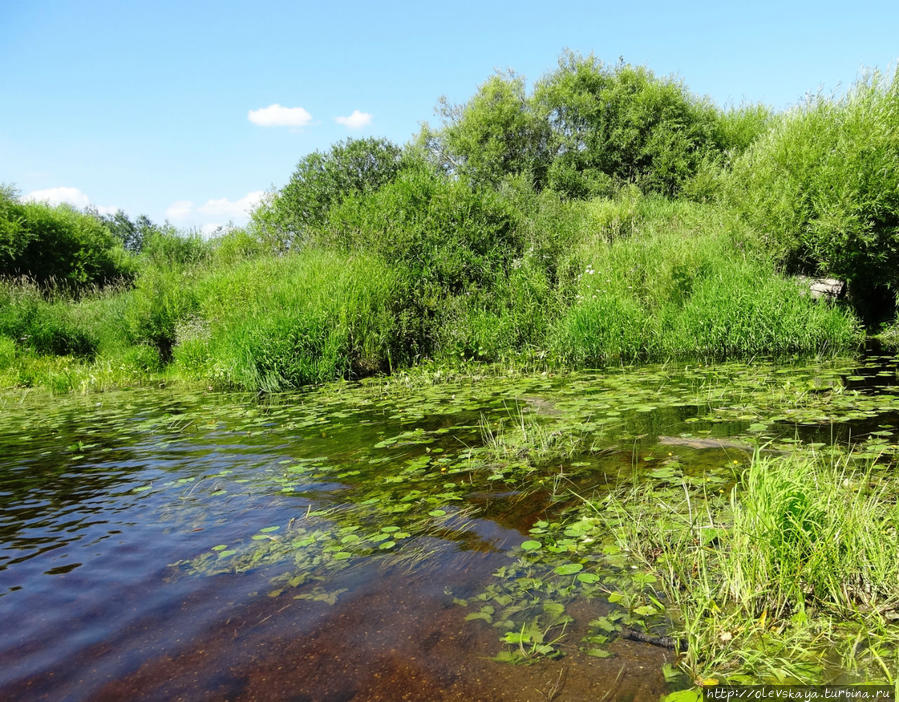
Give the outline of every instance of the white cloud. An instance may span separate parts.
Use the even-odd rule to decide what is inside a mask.
[[[200,205],[196,205],[190,200],[180,200],[173,203],[167,208],[165,212],[167,219],[178,226],[199,228],[201,232],[208,235],[220,227],[224,227],[229,223],[233,223],[239,226],[247,222],[251,211],[257,206],[264,196],[264,191],[253,191],[234,201],[227,198],[211,199]]]
[[[302,107],[285,107],[278,104],[273,104],[267,107],[248,111],[248,119],[254,124],[267,127],[276,126],[303,127],[308,125],[312,120],[311,114]]]
[[[71,187],[58,187],[32,191],[22,198],[23,201],[37,202],[45,202],[51,205],[56,206],[64,203],[72,205],[78,208],[84,208],[90,205],[90,200],[88,196],[77,188]]]
[[[370,124],[372,120],[372,115],[369,113],[362,112],[357,109],[352,112],[349,116],[339,116],[335,118],[336,122],[351,129],[358,129]]]
[[[168,219],[178,221],[187,219],[190,215],[193,209],[193,205],[192,201],[180,200],[173,203],[165,210],[165,214]]]
[[[264,196],[264,191],[254,191],[237,200],[232,201],[225,198],[209,200],[198,208],[198,212],[208,216],[235,220],[248,217],[249,213],[257,206]]]
[[[66,186],[32,191],[21,199],[27,202],[45,202],[53,207],[62,204],[68,204],[80,209],[92,207],[101,215],[114,214],[119,208],[111,206],[93,205],[89,197],[78,188]]]

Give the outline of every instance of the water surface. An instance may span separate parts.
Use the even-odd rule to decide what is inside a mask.
[[[33,391],[0,396],[0,695],[5,699],[510,699],[657,699],[667,688],[661,665],[672,660],[671,650],[598,631],[596,622],[621,622],[604,586],[625,564],[602,543],[584,557],[583,546],[529,552],[532,544],[591,496],[627,480],[647,485],[691,477],[726,487],[755,445],[786,451],[793,442],[850,442],[873,454],[893,451],[899,414],[895,358],[873,356],[823,363],[662,366],[575,374],[477,378],[428,385],[342,384],[304,393],[271,396],[144,390],[56,398]],[[577,542],[577,524],[565,532]]]

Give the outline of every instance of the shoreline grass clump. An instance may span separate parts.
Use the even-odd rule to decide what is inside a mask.
[[[393,358],[404,362],[403,349],[397,345],[396,322],[390,306],[399,286],[395,274],[378,258],[363,255],[349,256],[321,250],[306,250],[303,255],[249,261],[226,271],[215,272],[198,280],[191,291],[198,301],[191,313],[178,319],[173,365],[183,376],[225,387],[271,391],[389,370]]]
[[[678,637],[687,643],[679,662],[695,681],[714,679],[736,683],[780,682],[805,684],[861,681],[895,683],[899,662],[899,551],[895,547],[899,534],[899,484],[888,472],[874,465],[857,467],[849,457],[827,459],[805,452],[774,458],[755,457],[728,495],[707,495],[691,486],[661,496],[641,490],[593,503],[611,526],[621,547],[656,577]]]

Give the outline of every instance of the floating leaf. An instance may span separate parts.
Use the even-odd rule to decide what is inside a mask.
[[[662,672],[666,682],[671,683],[677,680],[683,676],[683,673],[676,667],[670,663],[665,662],[662,667]]]
[[[481,620],[491,623],[492,621],[492,615],[489,613],[480,611],[478,612],[469,613],[465,618],[466,621]]]
[[[571,575],[575,574],[579,572],[583,569],[583,565],[576,563],[568,563],[556,567],[554,570],[555,573],[561,575]]]
[[[700,690],[692,689],[680,690],[669,694],[662,699],[662,702],[702,702],[703,698],[703,694]]]

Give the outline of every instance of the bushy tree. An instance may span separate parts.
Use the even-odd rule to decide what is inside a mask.
[[[121,242],[125,250],[134,253],[139,253],[150,236],[160,231],[161,227],[152,222],[146,215],[141,215],[132,221],[124,211],[119,210],[112,214],[101,214],[95,211],[89,211],[106,226],[116,239]]]
[[[275,238],[301,238],[306,229],[324,222],[330,209],[352,195],[374,191],[393,180],[402,166],[403,150],[386,139],[367,138],[355,140],[351,139],[336,144],[327,152],[314,152],[301,159],[288,184],[256,210],[253,217],[253,225],[262,230],[267,238],[274,234],[265,230],[276,228]]]
[[[121,245],[104,225],[95,218],[65,205],[54,207],[41,203],[24,203],[17,200],[10,189],[5,189],[0,195],[0,275],[12,277],[25,276],[42,286],[53,285],[74,291],[93,285],[103,285],[133,274],[131,263]]]
[[[549,163],[549,124],[536,114],[527,95],[523,78],[510,72],[493,76],[480,86],[476,94],[464,105],[451,105],[443,98],[439,110],[445,121],[445,126],[440,136],[440,159],[453,171],[465,175],[474,183],[496,186],[507,176],[527,175],[538,189],[544,184]]]
[[[549,186],[573,197],[608,194],[624,183],[637,183],[643,190],[675,195],[685,181],[694,174],[707,152],[722,148],[716,131],[717,111],[710,103],[692,96],[680,82],[656,77],[648,69],[621,63],[613,67],[606,66],[594,57],[568,53],[560,60],[559,68],[537,84],[534,97],[537,107],[551,127],[553,158],[548,177]]]
[[[790,270],[814,274],[830,274],[847,280],[856,306],[870,322],[893,312],[892,300],[899,288],[899,71],[890,81],[876,75],[859,82],[846,96],[838,99],[817,96],[786,115],[735,162],[726,189],[728,199],[763,236],[765,243]]]
[[[394,302],[397,318],[398,337],[410,357],[432,353],[437,345],[441,321],[450,310],[454,298],[473,300],[482,294],[490,294],[497,283],[509,274],[512,262],[522,254],[522,243],[513,214],[504,198],[495,189],[473,186],[464,178],[449,178],[421,163],[420,166],[403,170],[394,181],[375,192],[356,195],[332,210],[327,226],[321,235],[331,239],[325,243],[348,251],[374,255],[396,266],[400,282]]]
[[[333,211],[328,225],[331,241],[346,249],[372,251],[409,269],[417,280],[434,282],[443,291],[453,294],[461,292],[470,286],[486,284],[508,269],[509,262],[520,252],[521,246],[513,215],[504,199],[493,189],[473,187],[466,179],[448,179],[424,167],[403,170],[394,182],[373,193],[354,196]]]

